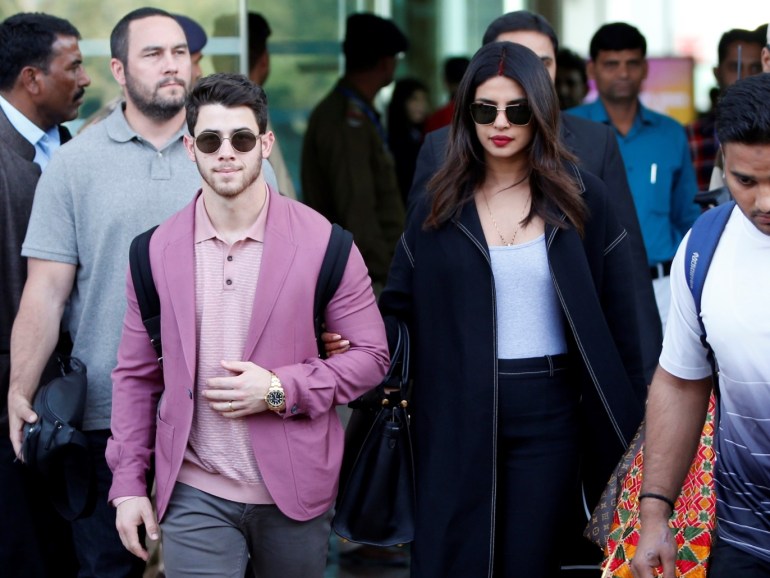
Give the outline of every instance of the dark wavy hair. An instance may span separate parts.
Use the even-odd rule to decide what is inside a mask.
[[[537,55],[526,47],[508,42],[495,42],[483,46],[474,56],[457,92],[455,110],[450,130],[448,152],[444,164],[428,184],[428,191],[432,198],[431,211],[425,223],[426,228],[436,228],[454,217],[463,205],[473,199],[475,189],[482,183],[486,175],[485,155],[470,114],[470,105],[474,102],[477,87],[494,76],[504,76],[517,82],[525,92],[532,114],[533,138],[529,148],[530,184],[532,199],[530,212],[523,221],[524,226],[538,215],[548,224],[558,227],[565,227],[561,213],[582,236],[587,212],[576,176],[569,168],[569,162],[575,162],[575,157],[562,146],[559,134],[559,122],[560,116],[558,100],[551,78]]]
[[[194,86],[188,96],[186,104],[186,118],[189,134],[195,136],[194,130],[201,106],[219,104],[227,108],[233,108],[243,106],[250,108],[255,116],[260,134],[265,134],[267,126],[267,97],[263,89],[241,74],[229,73],[215,73],[199,80]]]

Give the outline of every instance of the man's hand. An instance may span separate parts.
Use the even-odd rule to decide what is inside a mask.
[[[251,362],[235,361],[221,361],[222,367],[235,374],[232,376],[212,378],[207,381],[207,389],[202,393],[210,402],[211,408],[228,418],[238,418],[268,410],[265,397],[270,384],[270,372],[263,368]]]
[[[139,540],[138,527],[144,525],[148,536],[154,540],[158,540],[158,525],[149,498],[143,497],[137,497],[126,500],[117,506],[116,525],[122,543],[127,550],[144,561],[148,560],[148,553]]]
[[[344,340],[341,335],[327,332],[323,332],[321,335],[327,357],[331,357],[334,355],[345,353],[350,349],[350,343],[348,340]]]
[[[659,566],[663,566],[662,578],[675,578],[675,564],[677,548],[665,514],[645,517],[642,521],[639,541],[634,555],[630,564],[634,578],[652,578],[659,575],[653,570]]]
[[[21,451],[23,439],[23,428],[26,423],[35,423],[38,418],[37,414],[33,411],[29,400],[20,393],[10,390],[8,397],[8,408],[10,437],[15,454],[21,459]]]

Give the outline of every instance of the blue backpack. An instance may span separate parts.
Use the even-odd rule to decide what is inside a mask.
[[[707,356],[716,379],[717,364],[713,351],[707,340],[706,330],[701,315],[701,301],[705,280],[714,254],[726,224],[736,203],[732,201],[717,206],[702,214],[696,221],[691,230],[686,249],[686,258],[684,259],[685,277],[693,297],[701,333],[701,342],[707,351]],[[715,378],[714,383],[715,389],[718,383]]]

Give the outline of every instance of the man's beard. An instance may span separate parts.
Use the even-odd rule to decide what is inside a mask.
[[[176,116],[183,107],[185,103],[187,90],[187,85],[180,78],[174,78],[173,80],[181,83],[184,88],[182,95],[178,97],[163,99],[158,95],[158,91],[163,83],[167,82],[171,79],[167,78],[159,82],[155,87],[151,95],[147,95],[134,80],[126,69],[126,89],[129,97],[138,110],[147,117],[159,121],[166,121]]]
[[[218,185],[213,177],[208,176],[201,171],[199,165],[199,171],[203,179],[216,194],[223,198],[233,199],[239,196],[256,181],[261,173],[263,159],[260,153],[257,163],[251,170],[243,174],[244,179],[238,182],[233,182],[223,186]]]

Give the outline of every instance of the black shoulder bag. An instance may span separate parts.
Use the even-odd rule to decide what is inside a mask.
[[[53,505],[62,517],[71,521],[89,513],[94,502],[91,490],[91,464],[86,436],[81,432],[85,410],[87,391],[86,366],[78,359],[69,355],[73,346],[67,333],[60,335],[59,343],[43,371],[40,384],[31,406],[39,419],[34,423],[25,423],[23,427],[23,442],[21,452],[24,463],[45,477]]]
[[[390,546],[408,543],[414,539],[415,488],[414,483],[414,469],[408,409],[408,379],[410,349],[409,334],[405,323],[398,322],[395,348],[391,356],[391,365],[382,383],[374,389],[349,405],[354,410],[346,431],[346,441],[336,513],[331,526],[338,535],[350,541],[377,546]]]

